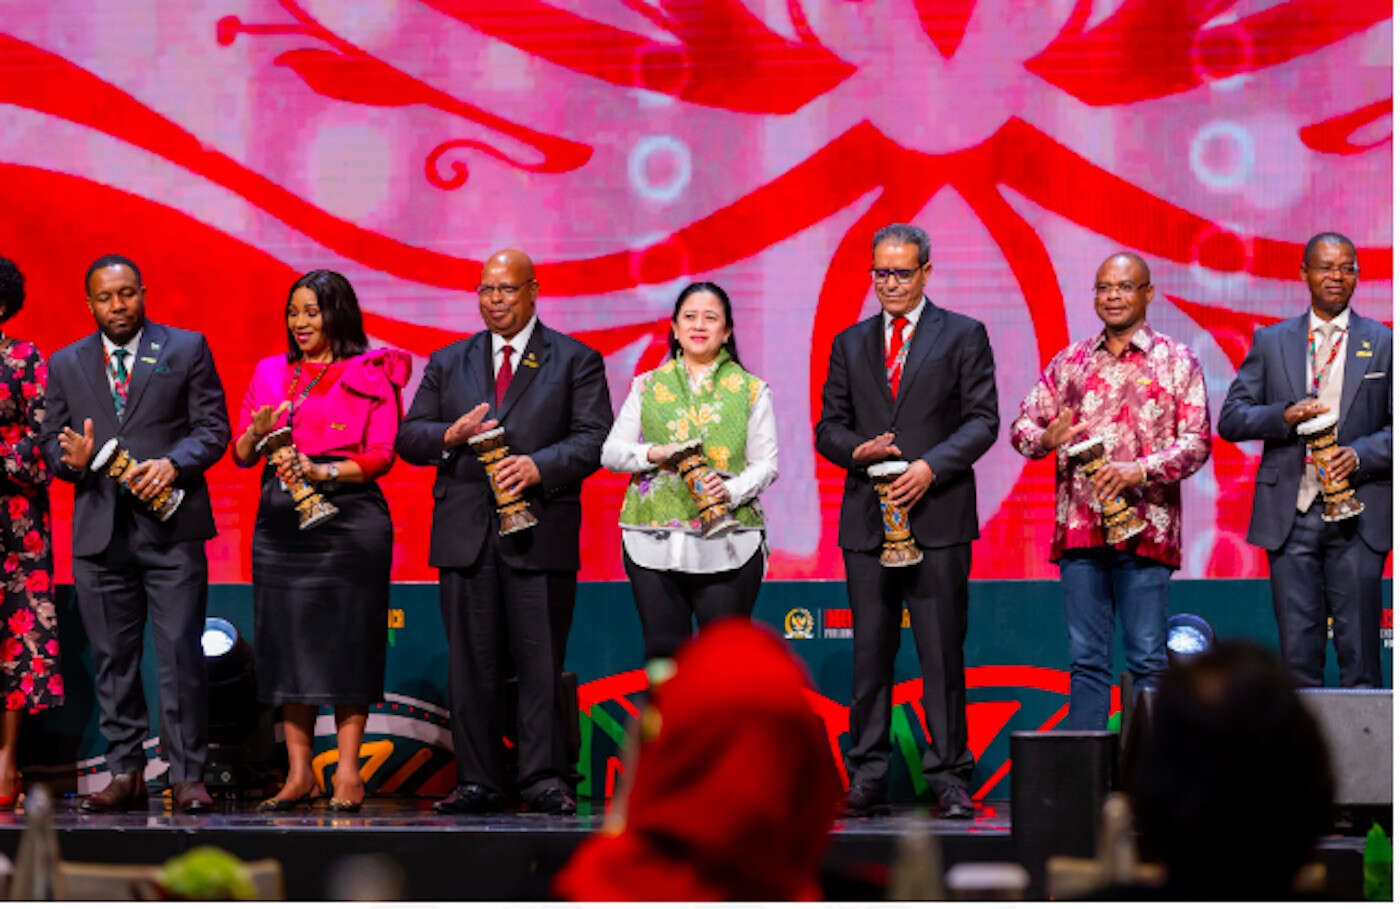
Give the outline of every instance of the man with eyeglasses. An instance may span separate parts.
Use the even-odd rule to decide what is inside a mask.
[[[1382,575],[1392,536],[1391,465],[1391,329],[1348,308],[1358,280],[1356,247],[1348,238],[1332,231],[1314,235],[1305,246],[1300,275],[1311,293],[1310,311],[1258,330],[1221,409],[1219,435],[1230,441],[1263,440],[1247,541],[1266,550],[1282,657],[1300,686],[1322,686],[1329,615],[1342,687],[1379,687],[1382,683],[1380,631]],[[1319,469],[1348,480],[1364,508],[1360,515],[1331,523],[1324,518]],[[1312,464],[1298,430],[1300,422],[1335,413],[1338,447],[1327,465]]]
[[[433,353],[397,438],[396,451],[411,463],[437,466],[429,562],[440,570],[440,604],[449,653],[449,694],[458,786],[434,808],[443,813],[497,813],[508,805],[508,793],[517,792],[530,812],[572,815],[576,803],[563,778],[567,771],[558,710],[559,679],[577,585],[582,481],[599,468],[602,446],[613,419],[602,357],[597,351],[542,324],[535,313],[539,287],[530,258],[509,248],[486,259],[477,293],[485,330]],[[539,524],[501,536],[491,483],[467,439],[501,425],[510,451],[494,477],[504,490],[522,494]],[[518,680],[517,781],[506,780],[502,741],[506,711],[504,684],[506,663],[513,664]]]
[[[974,810],[966,789],[975,763],[968,748],[963,650],[967,621],[971,543],[979,531],[973,463],[996,441],[999,420],[992,351],[983,323],[935,305],[923,294],[931,270],[929,237],[921,228],[893,223],[874,234],[871,276],[882,312],[841,332],[833,341],[815,438],[819,453],[848,472],[838,525],[853,621],[853,682],[850,715],[851,746],[846,755],[850,780],[843,811],[851,817],[886,813],[894,663],[899,644],[902,607],[906,605],[921,664],[924,712],[931,741],[923,761],[923,772],[936,798],[936,812],[944,818],[970,818]],[[883,536],[880,506],[866,468],[890,460],[905,460],[909,466],[892,485],[893,502],[909,510],[909,527],[923,557],[917,565],[884,568],[879,559]]]
[[[1103,261],[1096,274],[1093,290],[1095,312],[1103,324],[1103,330],[1056,353],[1024,399],[1009,436],[1013,446],[1028,459],[1056,455],[1056,526],[1049,558],[1059,566],[1070,657],[1070,704],[1062,730],[1104,730],[1109,716],[1115,612],[1121,619],[1125,658],[1136,687],[1153,687],[1167,667],[1166,634],[1170,574],[1181,566],[1181,482],[1206,464],[1212,444],[1204,374],[1190,347],[1148,327],[1146,312],[1154,294],[1147,262],[1134,253],[1120,252]],[[1121,495],[1144,527],[1126,540],[1109,544],[1103,528],[1100,503]],[[1093,437],[1101,438],[1108,462],[1088,480],[1065,453],[1066,445]]]

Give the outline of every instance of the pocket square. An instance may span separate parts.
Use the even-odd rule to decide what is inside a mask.
[[[166,364],[160,364],[155,367],[153,371],[154,374],[167,374],[171,372],[170,366]]]
[[[1387,374],[1384,372],[1371,372],[1363,375],[1363,379],[1384,378]]]

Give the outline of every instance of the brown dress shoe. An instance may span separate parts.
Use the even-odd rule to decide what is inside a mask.
[[[172,799],[175,809],[185,813],[195,814],[207,812],[212,804],[212,798],[201,781],[186,781],[172,784]]]
[[[88,795],[80,802],[79,809],[89,812],[117,812],[131,810],[146,810],[148,801],[148,795],[143,773],[139,771],[115,774],[106,787],[99,792]]]

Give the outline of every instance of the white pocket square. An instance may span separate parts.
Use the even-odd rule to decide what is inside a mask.
[[[1385,378],[1386,374],[1385,372],[1372,372],[1363,375],[1363,379]]]

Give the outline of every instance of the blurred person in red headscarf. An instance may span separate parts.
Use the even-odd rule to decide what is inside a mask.
[[[771,632],[744,619],[722,619],[711,624],[677,653],[673,675],[657,682],[656,661],[648,668],[653,678],[652,701],[642,714],[636,736],[635,760],[629,761],[628,787],[599,833],[585,841],[554,881],[555,894],[571,900],[770,900],[821,899],[820,868],[842,791],[824,725],[807,704],[808,679],[781,640]]]

